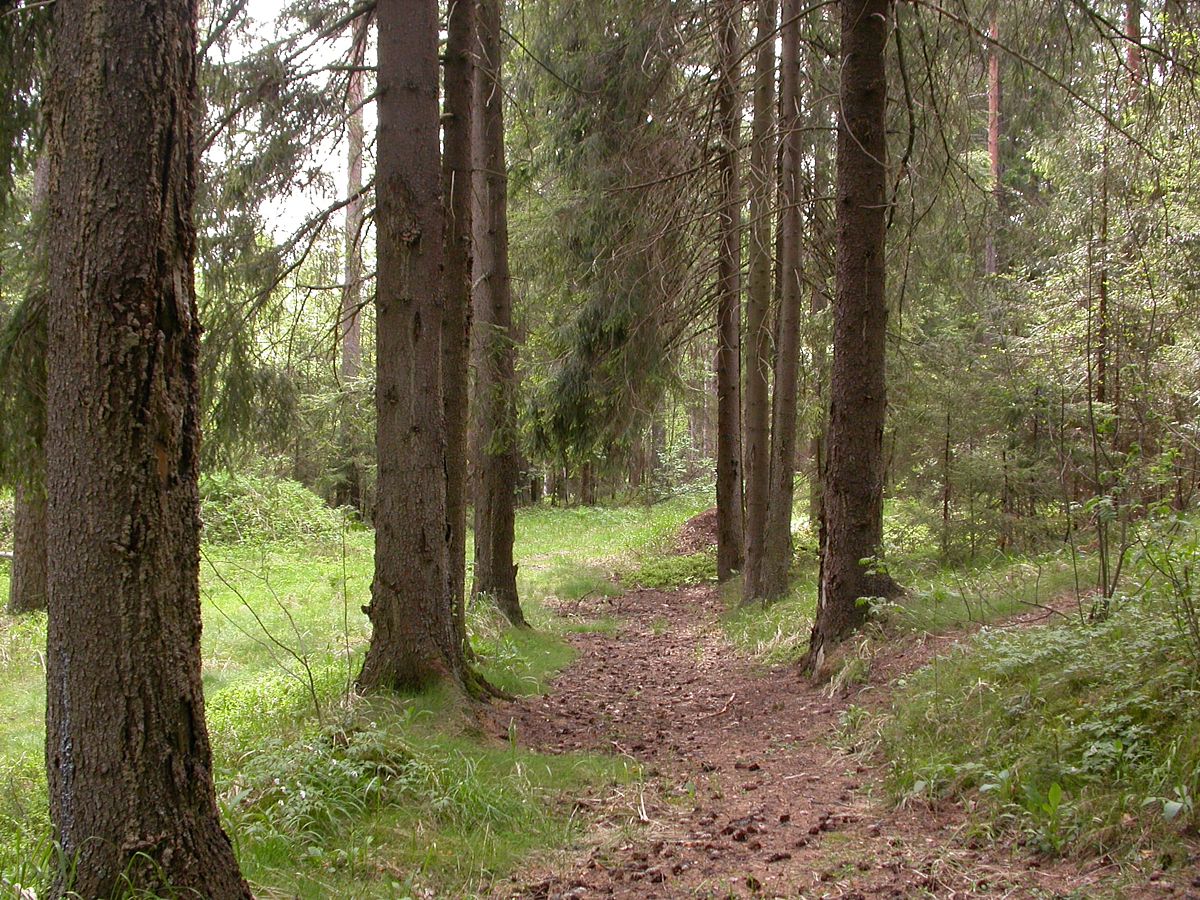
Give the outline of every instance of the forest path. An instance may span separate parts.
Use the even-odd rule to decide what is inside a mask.
[[[852,704],[874,709],[887,701],[889,683],[945,649],[962,634],[900,642],[872,659],[870,683],[838,697],[799,678],[794,667],[765,670],[736,653],[720,628],[721,600],[713,587],[668,591],[638,590],[612,600],[597,600],[581,611],[569,603],[559,613],[613,614],[621,621],[618,634],[586,633],[571,636],[580,658],[557,677],[548,695],[498,705],[491,711],[497,735],[515,732],[520,743],[551,753],[585,750],[625,754],[638,761],[647,775],[644,787],[622,786],[608,796],[579,801],[600,823],[574,857],[538,866],[494,890],[495,897],[551,898],[752,897],[1008,897],[1101,896],[1105,879],[1116,870],[1101,863],[1044,865],[979,837],[972,839],[962,807],[951,803],[892,809],[883,801],[880,768],[832,747],[841,713]]]

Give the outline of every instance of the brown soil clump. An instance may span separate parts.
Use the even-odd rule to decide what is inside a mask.
[[[716,546],[718,537],[717,524],[717,511],[714,507],[693,517],[685,522],[681,528],[674,547],[675,555],[689,555],[703,551]]]

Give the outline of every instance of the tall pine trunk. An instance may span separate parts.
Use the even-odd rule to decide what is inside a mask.
[[[36,483],[16,485],[14,499],[13,540],[13,556],[9,589],[8,612],[15,614],[47,609],[47,583],[47,500],[40,478]]]
[[[476,390],[477,411],[473,459],[476,469],[474,507],[475,529],[475,563],[472,596],[486,594],[515,626],[526,625],[518,598],[513,550],[515,523],[515,492],[518,473],[516,411],[516,347],[512,330],[512,305],[508,255],[507,188],[504,137],[500,0],[480,0],[476,114],[479,118],[477,155],[479,193],[475,224],[477,273],[475,298]]]
[[[458,638],[470,655],[465,622],[465,574],[467,495],[467,451],[469,347],[471,320],[472,240],[472,158],[471,121],[476,8],[475,0],[455,0],[450,4],[444,74],[443,188],[446,204],[445,256],[446,302],[444,311],[442,356],[446,431],[446,454],[447,514],[450,533],[449,564],[450,593]]]
[[[726,580],[742,569],[743,560],[743,493],[741,459],[740,335],[741,204],[739,170],[740,119],[739,76],[741,3],[737,0],[727,0],[719,9],[719,78],[717,86],[717,110],[720,145],[717,159],[720,191],[719,225],[716,376],[717,384],[717,460],[716,483],[718,528],[717,561],[718,579]]]
[[[803,152],[803,136],[800,117],[800,72],[799,39],[801,0],[783,0],[781,100],[780,130],[783,146],[779,225],[781,294],[778,314],[771,435],[770,474],[763,556],[756,596],[773,600],[786,593],[793,552],[791,533],[798,391],[799,329],[803,290],[801,275],[801,198],[800,169]]]
[[[1000,219],[1000,206],[1002,197],[1000,144],[1001,124],[1000,116],[1001,104],[1001,87],[999,63],[999,37],[998,4],[994,2],[990,12],[988,56],[988,113],[987,146],[992,184],[992,203],[988,211],[988,221],[985,228],[985,275],[995,276],[998,271],[997,229]]]
[[[450,598],[446,492],[446,445],[441,376],[441,336],[444,296],[443,272],[444,244],[439,141],[438,4],[434,1],[379,0],[376,11],[378,29],[377,250],[376,348],[377,366],[376,400],[378,471],[375,568],[368,614],[373,630],[359,680],[360,687],[415,690],[446,679],[467,686],[468,672]]]
[[[888,575],[878,573],[868,560],[881,555],[884,466],[883,439],[886,409],[885,352],[887,311],[885,290],[886,180],[886,92],[885,51],[889,26],[890,0],[843,0],[841,7],[841,73],[837,163],[836,285],[827,472],[824,500],[826,525],[818,609],[805,666],[820,673],[827,649],[862,624],[869,613],[864,598],[894,595],[896,587]]]
[[[774,99],[776,67],[775,40],[777,4],[772,0],[758,0],[756,30],[758,45],[754,82],[751,157],[749,171],[750,210],[749,275],[746,318],[748,359],[745,369],[745,548],[744,599],[763,597],[762,573],[770,475],[770,451],[768,382],[771,359],[769,319],[772,291],[772,263],[771,214],[775,177]]]
[[[365,205],[362,196],[362,168],[364,141],[363,80],[370,16],[365,12],[354,20],[347,97],[347,199],[344,228],[344,280],[340,318],[341,332],[340,374],[343,392],[340,431],[340,448],[342,471],[336,491],[335,503],[362,509],[361,478],[357,456],[359,444],[353,399],[355,383],[361,374],[362,235]]]
[[[50,160],[47,456],[49,584],[46,757],[51,817],[64,859],[72,863],[51,888],[52,896],[108,897],[118,889],[225,898],[250,898],[217,811],[201,681],[198,476],[199,422],[197,357],[200,333],[193,282],[196,78],[196,5],[194,0],[137,4],[114,0],[58,0],[46,99]]]
[[[16,614],[46,609],[48,596],[47,521],[47,500],[45,492],[45,313],[44,280],[28,285],[26,303],[41,308],[33,314],[37,322],[27,332],[24,353],[32,355],[30,370],[34,374],[19,387],[29,410],[28,457],[25,463],[23,477],[15,486],[13,524],[13,556],[9,589],[8,612]],[[45,210],[49,177],[48,159],[43,153],[36,165],[32,200],[35,253],[44,257]]]
[[[809,107],[816,127],[813,132],[813,175],[810,226],[811,252],[808,265],[813,274],[810,296],[809,350],[811,355],[809,392],[811,403],[820,411],[809,434],[809,515],[811,526],[817,530],[819,546],[824,542],[824,508],[823,499],[828,418],[828,340],[824,320],[830,305],[830,284],[834,279],[835,258],[833,221],[835,215],[830,195],[835,191],[831,148],[836,142],[830,126],[834,112],[829,92],[817,74]],[[826,67],[825,52],[813,41],[805,52],[812,72],[823,73]],[[826,9],[818,19],[822,35],[836,26],[836,16]]]

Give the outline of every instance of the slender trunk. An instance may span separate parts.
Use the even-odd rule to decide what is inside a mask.
[[[834,137],[830,130],[832,111],[826,90],[818,82],[814,85],[811,109],[817,127],[814,131],[813,166],[813,199],[810,219],[813,249],[810,265],[814,275],[810,299],[811,402],[820,412],[809,436],[809,505],[810,521],[817,529],[819,538],[824,532],[824,511],[823,498],[826,454],[825,447],[828,401],[828,349],[823,315],[830,305],[828,285],[833,279],[834,244],[832,203],[828,199],[834,190],[830,149]],[[821,61],[814,50],[810,50],[809,58],[812,71],[821,72]]]
[[[837,270],[834,312],[834,345],[825,501],[827,534],[823,553],[820,594],[806,667],[821,674],[827,649],[863,623],[869,613],[861,598],[892,596],[898,590],[890,578],[864,562],[881,554],[884,468],[883,439],[886,410],[885,349],[887,311],[885,288],[886,188],[886,87],[885,54],[890,12],[890,0],[842,0],[841,73],[837,176]]]
[[[781,239],[780,254],[781,295],[778,319],[771,435],[770,476],[761,577],[754,595],[773,600],[786,592],[793,553],[791,530],[798,391],[799,329],[803,290],[800,265],[801,217],[800,167],[803,152],[800,113],[800,88],[799,21],[801,0],[784,0],[783,13],[781,94],[782,98],[780,129],[783,148],[779,227]]]
[[[950,537],[952,485],[951,476],[952,447],[951,442],[951,416],[948,409],[946,415],[943,455],[942,490],[942,525],[941,556],[944,563],[949,557]]]
[[[335,493],[335,503],[362,510],[361,475],[358,463],[359,435],[355,420],[355,383],[361,375],[361,328],[362,266],[361,243],[365,206],[361,196],[364,137],[363,106],[363,74],[361,70],[365,63],[370,15],[362,14],[354,21],[347,98],[348,115],[347,190],[344,230],[344,281],[340,314],[341,336],[340,378],[343,397],[339,437],[342,472]]]
[[[31,485],[18,484],[15,488],[13,530],[13,555],[8,605],[8,611],[13,614],[47,609],[47,500],[40,480]]]
[[[91,0],[58,0],[46,97],[50,162],[48,255],[49,275],[46,448],[48,587],[46,758],[51,819],[66,868],[51,888],[51,896],[108,897],[117,891],[229,898],[251,897],[219,820],[204,713],[200,647],[198,450],[199,438],[198,320],[193,277],[197,6],[193,0],[140,4]]]
[[[1107,401],[1109,341],[1109,277],[1107,261],[1108,254],[1109,198],[1109,178],[1108,145],[1106,141],[1102,149],[1102,163],[1100,193],[1100,217],[1098,227],[1098,254],[1099,258],[1097,322],[1096,327],[1096,378],[1094,395],[1097,402],[1102,403]]]
[[[344,240],[345,247],[344,278],[341,313],[341,356],[340,373],[343,381],[352,382],[361,374],[361,326],[362,266],[361,241],[365,206],[361,196],[362,182],[364,135],[363,106],[363,73],[360,69],[365,63],[369,24],[369,16],[364,14],[356,18],[353,27],[351,65],[347,95],[347,130],[348,138],[347,161],[347,204],[345,213]]]
[[[1142,75],[1142,58],[1141,42],[1142,38],[1141,23],[1141,5],[1140,0],[1127,0],[1125,12],[1126,66],[1129,78],[1129,102],[1134,102],[1138,96]]]
[[[377,489],[375,571],[368,614],[373,630],[359,679],[360,687],[415,690],[447,678],[467,687],[468,674],[449,591],[449,537],[446,526],[446,454],[441,375],[441,326],[445,299],[442,268],[444,251],[443,212],[440,184],[438,83],[438,4],[434,1],[379,0],[377,6],[379,87],[376,190],[377,204],[376,392],[378,481]]]
[[[37,316],[39,325],[27,332],[38,336],[27,345],[26,352],[41,357],[31,370],[36,373],[33,382],[25,385],[23,402],[29,405],[31,419],[29,453],[24,480],[15,486],[13,529],[13,556],[9,589],[8,611],[15,614],[46,609],[48,594],[47,523],[46,518],[47,500],[45,492],[45,335],[44,302],[41,302],[43,312]],[[45,213],[49,184],[49,160],[44,152],[36,163],[32,201],[35,253],[40,257],[44,257]],[[26,302],[32,304],[38,301],[33,292],[44,292],[45,284],[30,284]]]
[[[526,626],[517,591],[517,569],[513,557],[517,455],[515,344],[513,337],[511,287],[508,258],[507,183],[504,136],[500,0],[480,0],[478,21],[479,63],[476,79],[477,155],[476,284],[475,298],[476,388],[477,413],[473,457],[477,475],[475,483],[475,559],[473,595],[487,594],[513,625]]]
[[[999,36],[998,3],[993,3],[990,14],[988,57],[988,115],[987,144],[992,184],[992,203],[989,210],[985,241],[985,275],[994,276],[998,273],[997,229],[1000,218],[1000,207],[1002,201],[1000,143],[1000,128],[1001,88],[999,64]]]
[[[453,0],[449,7],[447,41],[444,68],[444,95],[442,180],[446,205],[445,258],[446,296],[442,326],[443,403],[446,426],[446,478],[447,516],[450,535],[449,558],[449,584],[457,639],[470,654],[465,621],[465,580],[467,516],[467,429],[469,417],[469,343],[471,319],[472,243],[472,165],[471,122],[473,95],[473,71],[472,54],[475,43],[476,0]]]
[[[594,506],[596,502],[595,483],[592,462],[585,462],[581,464],[579,480],[580,486],[579,493],[581,505],[588,506]]]
[[[771,341],[769,331],[769,318],[772,290],[772,256],[771,223],[772,194],[775,183],[774,116],[776,60],[774,36],[778,9],[774,0],[758,0],[756,34],[759,45],[756,62],[753,96],[753,132],[749,173],[750,208],[749,277],[746,320],[748,361],[745,370],[745,559],[744,598],[760,597],[770,474],[769,400],[768,391]]]
[[[719,580],[726,580],[743,567],[743,494],[741,464],[740,330],[741,204],[739,180],[740,107],[738,85],[739,35],[741,8],[740,0],[726,0],[720,11],[720,70],[717,101],[721,146],[717,157],[721,189],[718,261],[717,360],[717,463],[716,482],[718,530],[717,568]]]

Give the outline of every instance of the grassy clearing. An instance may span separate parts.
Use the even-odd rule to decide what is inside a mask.
[[[669,545],[683,521],[711,506],[711,497],[705,490],[680,494],[654,506],[634,506],[557,509],[546,506],[518,511],[517,524],[519,565],[518,578],[523,600],[535,606],[546,600],[575,601],[588,596],[615,596],[621,592],[620,583],[633,584],[629,577],[649,560],[666,559]]]
[[[637,777],[625,761],[582,754],[545,756],[519,749],[519,734],[505,742],[481,733],[473,718],[448,697],[435,694],[391,700],[356,698],[350,690],[369,631],[360,607],[370,591],[373,536],[290,485],[209,479],[203,491],[210,523],[202,560],[204,679],[219,798],[244,869],[260,897],[399,897],[431,890],[431,896],[470,896],[526,858],[568,844],[579,832],[573,799]],[[517,552],[525,610],[537,631],[515,633],[488,607],[472,606],[468,616],[473,645],[486,676],[513,693],[539,692],[574,653],[562,637],[567,631],[613,629],[613,621],[556,617],[547,604],[620,592],[612,577],[662,548],[681,522],[707,505],[705,496],[693,493],[650,507],[521,510],[517,521]],[[0,617],[0,873],[12,883],[42,885],[57,862],[50,844],[43,761],[45,616]],[[7,573],[0,564],[0,586],[7,591]]]

